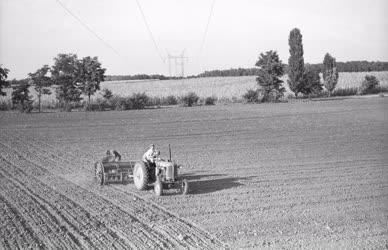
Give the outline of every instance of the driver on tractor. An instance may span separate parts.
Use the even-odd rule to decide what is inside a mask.
[[[151,144],[149,148],[144,154],[142,158],[142,161],[147,165],[153,167],[155,167],[155,161],[160,154],[160,151],[157,151],[154,144]]]

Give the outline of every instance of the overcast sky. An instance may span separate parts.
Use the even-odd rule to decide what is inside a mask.
[[[184,49],[188,58],[187,74],[196,74],[204,70],[244,67],[253,67],[260,53],[269,50],[277,50],[282,60],[286,63],[289,55],[288,48],[288,36],[291,29],[298,26],[303,36],[304,54],[305,62],[316,63],[322,61],[325,53],[330,52],[338,61],[359,60],[388,61],[388,0],[382,0],[253,0],[216,0],[202,52],[200,50],[213,0],[138,0],[141,6],[159,50],[158,52],[147,30],[136,0],[60,0],[68,9],[103,40],[100,40],[71,15],[55,0],[0,0],[0,64],[11,70],[8,78],[23,78],[45,64],[52,65],[54,57],[59,53],[76,53],[79,57],[90,56],[97,56],[107,70],[107,74],[118,74],[155,73],[168,74],[168,64],[161,59],[158,53],[164,58],[168,54],[180,54]]]

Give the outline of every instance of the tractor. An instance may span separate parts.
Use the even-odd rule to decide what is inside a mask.
[[[134,162],[136,161],[121,162],[121,156],[117,159],[108,159],[105,156],[102,161],[96,162],[94,166],[95,175],[100,185],[104,185],[110,183],[123,183],[128,181],[133,178],[135,186],[138,190],[144,190],[153,185],[156,195],[161,196],[163,193],[163,189],[178,188],[182,194],[187,194],[189,186],[187,180],[178,178],[178,169],[182,167],[171,160],[171,148],[169,144],[169,160],[157,159],[155,160],[154,164],[149,164],[142,161]]]
[[[142,161],[136,162],[133,171],[133,176],[135,187],[139,190],[144,190],[151,185],[153,185],[156,196],[161,196],[163,193],[163,189],[178,188],[182,194],[186,195],[189,189],[188,180],[179,178],[178,169],[182,167],[171,160],[171,149],[169,144],[169,160],[155,159],[155,162],[152,164],[146,163]]]

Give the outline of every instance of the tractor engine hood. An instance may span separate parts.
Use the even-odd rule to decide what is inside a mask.
[[[156,166],[160,168],[166,168],[171,167],[175,164],[174,163],[166,161],[156,161]]]

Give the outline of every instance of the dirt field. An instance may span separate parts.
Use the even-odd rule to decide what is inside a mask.
[[[0,112],[0,248],[70,248],[128,249],[171,248],[214,249],[231,248],[347,248],[387,249],[388,242],[388,98],[375,98],[317,101],[281,104],[241,105],[150,110],[121,112],[24,114]],[[98,186],[93,178],[93,163],[102,157],[106,149],[115,149],[122,153],[124,159],[139,160],[149,143],[155,143],[166,158],[168,145],[172,144],[173,158],[184,166],[182,172],[190,182],[191,195],[183,196],[171,191],[161,198],[154,197],[153,191],[138,192],[132,184]]]

